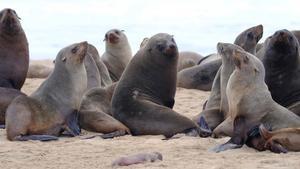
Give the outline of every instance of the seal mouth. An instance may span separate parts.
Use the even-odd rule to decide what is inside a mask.
[[[172,43],[173,44],[170,44],[165,48],[164,53],[166,56],[171,57],[176,56],[178,52],[177,49],[176,45]]]
[[[117,35],[113,33],[109,33],[108,36],[108,42],[112,44],[117,44],[118,43],[120,39]]]

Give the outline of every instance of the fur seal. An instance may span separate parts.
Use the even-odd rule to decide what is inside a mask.
[[[113,168],[115,166],[127,166],[135,164],[138,164],[146,162],[154,162],[158,160],[162,161],[163,159],[163,157],[161,153],[157,152],[153,152],[151,153],[141,153],[125,157],[122,157],[115,160],[112,164]]]
[[[176,80],[178,56],[178,51],[176,43],[171,35],[164,33],[159,33],[150,38],[146,46],[140,49],[130,62],[117,85],[112,98],[112,111],[115,118],[127,126],[130,130],[132,135],[163,135],[168,138],[178,133],[187,133],[196,131],[199,135],[206,134],[205,132],[201,132],[199,127],[191,120],[183,116],[172,110],[174,103],[174,98],[176,90]]]
[[[77,115],[80,104],[81,98],[87,86],[87,76],[83,61],[86,55],[88,46],[87,42],[82,42],[80,43],[73,44],[62,49],[58,54],[55,61],[55,67],[53,72],[40,86],[34,93],[29,96],[19,96],[13,100],[7,109],[6,116],[6,128],[8,140],[15,141],[38,140],[45,141],[58,139],[57,137],[64,131],[73,136],[78,135],[80,131],[77,121]]]
[[[218,53],[221,57],[222,61],[222,65],[219,70],[214,80],[211,93],[204,109],[200,114],[194,117],[194,121],[198,121],[201,115],[206,120],[210,128],[213,130],[223,121],[228,117],[228,103],[226,93],[226,89],[229,78],[235,67],[233,63],[233,60],[231,56],[233,51],[229,46],[225,44],[219,43],[217,46]],[[242,51],[243,46],[247,51],[255,53],[256,49],[256,44],[261,38],[263,33],[263,29],[262,25],[258,25],[248,29],[244,31],[236,38],[235,43],[238,44],[236,48],[240,48]]]
[[[181,51],[183,52],[179,52],[179,56],[177,70],[178,72],[186,68],[191,67],[197,65],[199,61],[204,57],[199,54],[195,52],[185,51]]]
[[[21,95],[26,96],[25,94],[20,91],[16,89],[13,89],[0,87],[0,126],[5,124],[5,113],[8,106],[12,101],[16,97]],[[2,128],[4,128],[3,126]]]
[[[252,142],[247,137],[249,136],[249,132],[252,128],[261,124],[266,124],[273,130],[277,130],[285,128],[300,127],[300,117],[295,114],[284,107],[276,103],[273,99],[264,80],[265,78],[265,70],[262,62],[256,57],[232,44],[227,44],[226,48],[233,51],[231,56],[233,59],[235,65],[235,69],[229,78],[226,90],[230,114],[227,119],[223,122],[225,127],[220,129],[218,134],[222,134],[231,136],[231,139],[225,144],[218,146],[213,150],[217,152],[240,147],[247,142]],[[233,127],[233,131],[227,129]],[[227,50],[224,47],[223,50]]]
[[[30,63],[29,66],[29,68],[27,74],[27,78],[46,78],[52,73],[53,69],[52,67],[41,64],[39,64],[33,63],[35,64]]]
[[[300,67],[299,44],[297,38],[290,31],[286,30],[278,30],[273,35],[266,39],[264,43],[263,48],[259,51],[258,56],[262,61],[264,65],[266,72],[265,81],[271,93],[273,99],[282,106],[286,107],[295,113],[300,116]]]
[[[25,81],[28,69],[29,63],[29,52],[27,39],[24,31],[19,20],[20,19],[15,10],[7,8],[0,11],[0,87],[12,88],[20,90],[23,85]]]
[[[106,66],[109,72],[111,78],[113,82],[115,82],[119,80],[125,68],[129,62],[132,56],[132,52],[127,38],[123,30],[113,29],[108,31],[105,35],[105,40],[104,38],[106,48],[105,52],[101,57],[102,60]]]
[[[259,132],[260,134],[266,142],[264,146],[267,149],[271,149],[274,147],[279,147],[281,151],[279,152],[287,153],[285,152],[292,151],[300,151],[300,128],[287,128],[281,129],[274,131],[269,131],[265,126],[261,124],[259,128]]]
[[[124,135],[127,133],[130,134],[129,129],[123,124],[114,118],[112,116],[111,105],[111,101],[114,90],[117,83],[112,84],[112,85],[105,88],[94,88],[90,90],[83,96],[81,104],[79,111],[79,123],[82,128],[86,130],[107,134],[109,133],[113,133],[115,134],[110,136],[112,137]]]
[[[211,90],[215,76],[222,63],[222,59],[217,55],[213,54],[206,57],[199,61],[198,65],[194,67],[183,70],[183,71],[178,73],[178,86],[190,89],[191,88],[203,90],[208,91],[206,90]],[[261,38],[263,33],[263,27],[262,25],[259,25],[252,27],[244,31],[237,36],[234,42],[234,44],[238,45],[243,48],[247,51],[254,54],[256,50],[256,48],[255,50],[256,45]],[[205,65],[205,68],[202,67]],[[212,61],[208,61],[211,60],[212,58]],[[206,80],[201,80],[204,79]]]

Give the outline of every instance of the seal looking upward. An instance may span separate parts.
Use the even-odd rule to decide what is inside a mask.
[[[63,131],[67,131],[70,135],[74,136],[79,134],[80,130],[77,123],[77,111],[80,106],[81,98],[87,86],[87,77],[85,67],[83,62],[86,55],[88,46],[87,42],[80,42],[82,43],[77,43],[64,48],[59,52],[56,58],[54,71],[50,75],[31,96],[19,96],[15,99],[12,102],[7,109],[6,114],[6,124],[7,138],[12,141],[17,140],[21,141],[32,140],[43,140],[41,141],[55,140]]]
[[[127,38],[123,30],[113,29],[108,31],[105,35],[105,40],[104,38],[106,48],[105,52],[101,57],[102,60],[106,66],[109,72],[111,78],[113,82],[115,82],[119,80],[125,68],[129,62],[132,56],[132,52]]]
[[[17,14],[13,9],[6,8],[0,11],[0,87],[12,88],[20,90],[23,85],[25,81],[28,69],[29,63],[29,52],[27,39],[24,31],[23,30]]]
[[[159,33],[150,38],[146,46],[140,49],[130,62],[116,87],[115,91],[112,98],[112,112],[114,117],[128,127],[133,135],[159,135],[161,134],[168,138],[178,133],[187,133],[196,131],[201,134],[200,130],[196,124],[191,120],[183,116],[172,110],[174,103],[174,98],[176,90],[176,80],[178,56],[178,51],[176,43],[171,35],[163,33]]]

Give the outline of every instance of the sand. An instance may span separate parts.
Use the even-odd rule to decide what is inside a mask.
[[[5,130],[0,129],[0,169],[25,168],[29,168],[33,169],[42,168],[64,168],[68,169],[95,168],[99,169],[112,168],[111,163],[116,159],[123,156],[144,152],[150,152],[157,151],[163,154],[163,161],[152,163],[139,164],[121,168],[152,168],[191,169],[197,168],[214,169],[238,169],[243,168],[247,169],[260,168],[269,168],[276,169],[280,168],[293,169],[300,168],[300,153],[290,152],[287,154],[274,154],[269,151],[259,152],[246,146],[239,149],[218,153],[209,152],[209,149],[221,143],[226,142],[229,138],[216,139],[208,138],[196,138],[184,136],[177,139],[163,140],[163,136],[138,136],[140,137],[126,136],[105,140],[98,138],[87,140],[81,139],[94,133],[83,131],[81,136],[73,138],[60,138],[59,141],[47,142],[32,141],[24,142],[11,142],[7,140]],[[197,90],[178,88],[175,100],[176,100],[174,109],[178,112],[190,117],[190,118],[199,113],[205,100],[209,96],[209,92],[205,92]],[[45,79],[27,79],[22,90],[28,94],[32,93]]]

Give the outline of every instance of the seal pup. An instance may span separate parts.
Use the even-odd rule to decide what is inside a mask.
[[[271,149],[274,147],[279,147],[281,152],[285,153],[289,151],[300,151],[300,128],[285,128],[274,131],[269,131],[262,123],[259,128],[259,132],[260,134],[266,142],[265,145],[264,145],[266,149]]]
[[[163,157],[161,153],[157,152],[153,152],[151,153],[141,153],[133,155],[128,156],[126,157],[122,157],[115,160],[112,164],[113,167],[118,166],[127,166],[135,164],[138,164],[146,162],[154,162],[158,160],[162,161],[163,159]]]
[[[271,36],[266,39],[264,43],[263,48],[259,51],[258,56],[262,61],[264,65],[266,72],[265,81],[271,93],[273,99],[278,103],[283,106],[288,108],[293,112],[300,116],[300,64],[299,47],[299,43],[297,39],[294,34],[287,30],[278,30]]]
[[[112,84],[112,85],[105,88],[94,88],[85,93],[82,99],[81,105],[79,111],[79,121],[80,127],[86,130],[96,132],[102,133],[106,134],[100,136],[105,139],[108,134],[109,136],[108,138],[129,134],[130,134],[130,130],[123,124],[114,118],[112,117],[111,104],[111,100],[115,87],[117,83]]]
[[[172,110],[174,103],[174,98],[176,90],[176,80],[178,56],[178,51],[176,43],[171,35],[164,33],[159,33],[150,38],[146,46],[140,49],[130,62],[117,85],[112,98],[112,112],[114,117],[125,125],[130,129],[132,135],[163,135],[168,138],[169,138],[178,133],[188,133],[196,131],[197,135],[205,135],[207,131],[202,132],[198,126],[191,120],[184,116],[183,116]]]
[[[229,149],[241,147],[246,141],[251,142],[248,138],[248,133],[252,128],[261,124],[268,124],[268,126],[274,130],[285,128],[296,127],[300,127],[300,117],[296,115],[284,107],[276,103],[273,99],[264,80],[265,78],[265,70],[261,61],[253,55],[241,49],[234,45],[227,44],[227,48],[231,48],[233,51],[233,55],[231,55],[234,61],[235,68],[228,81],[226,91],[230,114],[227,119],[223,122],[225,127],[220,129],[218,134],[222,134],[231,136],[231,139],[226,143],[216,147],[213,151],[220,152]],[[225,130],[228,128],[233,128],[233,131]]]
[[[222,65],[219,69],[213,83],[212,90],[205,107],[201,113],[194,117],[194,121],[198,121],[201,115],[206,120],[210,128],[213,130],[223,121],[228,117],[228,104],[226,94],[226,89],[229,78],[235,67],[233,63],[233,60],[231,56],[233,51],[231,47],[225,47],[231,44],[218,43],[217,47],[218,53],[221,57],[222,61]],[[243,48],[248,49],[245,51],[252,52],[254,55],[255,51],[256,45],[261,38],[263,34],[263,25],[258,25],[248,29],[244,31],[239,35],[237,37],[235,41],[236,47],[241,49]]]
[[[87,77],[85,67],[83,61],[86,55],[88,46],[87,42],[81,42],[66,47],[61,50],[56,57],[54,71],[40,86],[36,91],[29,96],[19,96],[13,100],[7,109],[6,114],[6,123],[7,139],[13,141],[39,140],[43,141],[54,140],[58,139],[58,136],[64,131],[73,136],[79,135],[80,131],[77,121],[78,111],[80,104],[81,98],[87,86]]]
[[[198,89],[206,91],[212,89],[213,82],[218,70],[222,64],[222,59],[216,54],[212,54],[200,60],[197,66],[185,69],[178,73],[178,86],[181,87],[191,89]],[[256,45],[261,38],[263,33],[263,27],[262,25],[259,25],[252,27],[244,31],[237,36],[234,42],[234,44],[238,45],[243,48],[247,51],[254,54],[255,52]],[[202,67],[205,65],[205,68]]]
[[[19,20],[21,18],[17,14],[15,10],[8,8],[4,8],[0,13],[0,87],[12,88],[20,90],[23,85],[25,81],[28,69],[29,63],[29,55],[28,42],[24,31]]]
[[[125,68],[129,62],[132,56],[132,52],[127,38],[123,30],[113,29],[108,31],[105,35],[105,40],[104,38],[105,44],[105,52],[101,57],[102,60],[106,66],[109,72],[111,78],[113,82],[115,82],[119,80]]]

